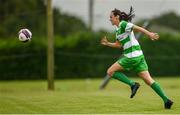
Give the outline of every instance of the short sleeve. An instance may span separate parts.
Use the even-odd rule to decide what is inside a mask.
[[[127,32],[131,32],[133,29],[133,24],[131,23],[127,23],[125,30]]]
[[[133,28],[133,24],[129,22],[123,21],[122,20],[121,27],[122,28],[123,28],[125,32],[131,32]]]

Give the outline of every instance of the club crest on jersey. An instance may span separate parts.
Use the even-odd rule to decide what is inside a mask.
[[[129,33],[130,32],[126,32],[122,34],[119,34],[121,35],[116,34],[116,39],[120,41],[123,39],[128,37]]]

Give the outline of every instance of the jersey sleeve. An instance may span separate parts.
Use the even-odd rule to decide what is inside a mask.
[[[126,32],[131,32],[133,29],[133,24],[129,22],[123,21],[122,22],[121,26],[125,31]]]

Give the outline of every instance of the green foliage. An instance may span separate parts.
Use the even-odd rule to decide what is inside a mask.
[[[44,4],[44,0],[0,0],[0,17],[1,21],[0,32],[0,50],[1,54],[0,59],[0,78],[5,80],[10,79],[46,79],[46,57],[47,44],[46,35],[46,5]],[[55,74],[56,78],[83,78],[84,76],[91,77],[104,76],[108,67],[112,64],[121,56],[122,50],[118,49],[114,49],[100,45],[100,39],[108,33],[103,31],[97,32],[89,31],[83,21],[76,17],[61,13],[58,9],[53,9],[54,19],[55,45]],[[162,32],[160,34],[161,38],[159,41],[153,42],[145,38],[140,39],[141,44],[149,66],[150,71],[154,75],[179,75],[180,71],[178,69],[180,64],[180,60],[179,52],[180,48],[179,41],[180,35],[166,34]],[[165,14],[152,20],[154,24],[161,25],[175,29],[179,31],[179,17],[173,13],[168,13],[170,14]],[[28,28],[32,31],[33,35],[32,41],[26,44],[21,43],[17,39],[17,34],[20,28]],[[114,34],[110,34],[106,37],[111,41],[114,41]]]
[[[47,24],[46,17],[46,6],[44,2],[44,0],[25,0],[27,1],[21,0],[0,0],[0,17],[1,21],[0,32],[0,36],[6,38],[12,37],[17,35],[18,31],[23,28],[27,28],[31,30],[33,34],[33,36],[45,36],[46,34],[46,22]],[[59,13],[61,12],[57,9],[53,9],[54,18],[54,31],[56,35],[59,35],[66,36],[75,32],[87,30],[87,28],[84,22],[78,18],[74,16],[72,16],[65,14]]]
[[[86,31],[87,29],[87,28],[84,22],[78,18],[77,17],[66,14],[59,13],[59,10],[58,9],[54,9],[54,29],[55,27],[54,31],[56,35],[66,36],[74,33],[79,32]]]
[[[162,26],[166,26],[165,27],[173,29],[177,31],[180,31],[180,25],[179,27],[180,23],[179,19],[180,21],[180,16],[173,12],[168,12],[170,13],[166,13],[151,20],[151,21],[153,24],[157,24]]]
[[[55,73],[56,79],[63,78],[82,78],[85,76],[92,77],[103,76],[106,74],[107,68],[117,60],[121,54],[121,50],[107,47],[100,45],[100,38],[105,34],[102,32],[79,32],[66,37],[56,36],[55,39]],[[0,79],[46,79],[46,42],[47,42],[45,38],[35,38],[30,42],[26,44],[20,42],[13,38],[6,40],[1,39],[0,50],[1,54],[0,61],[1,64],[0,69],[0,75],[1,73]],[[179,46],[180,39],[179,41],[180,36],[175,36],[170,34],[166,34],[160,33],[160,40],[154,42],[148,39],[150,38],[141,38],[140,42],[148,64],[149,65],[149,69],[152,75],[160,75],[164,76],[171,75],[180,75],[179,69],[180,61],[179,55],[180,45]],[[108,38],[113,36],[111,34]]]
[[[46,15],[45,11],[46,13],[44,2],[43,0],[39,0],[35,1],[31,0],[26,0],[25,2],[22,0],[1,0],[0,3],[1,3],[0,6],[1,10],[0,11],[1,15],[0,17],[1,21],[0,34],[1,37],[6,37],[13,36],[17,35],[18,31],[22,28],[29,28],[34,34],[38,34],[38,35],[43,33],[44,34],[46,29],[45,29]]]

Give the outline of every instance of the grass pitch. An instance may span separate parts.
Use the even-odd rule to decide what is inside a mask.
[[[99,86],[103,79],[92,79],[70,80],[55,80],[55,91],[47,91],[47,81],[0,81],[0,114],[4,113],[9,114],[13,113],[16,114],[30,114],[34,113],[49,114],[55,113],[68,114],[74,114],[72,113],[81,114],[118,114],[144,114],[148,113],[159,114],[176,114],[180,113],[180,78],[176,77],[176,78],[169,77],[167,78],[159,78],[155,79],[162,87],[168,96],[174,101],[174,105],[173,105],[171,110],[165,110],[164,107],[163,102],[159,96],[148,86],[140,79],[131,78],[141,83],[141,86],[136,95],[133,99],[129,99],[130,93],[130,88],[126,85],[121,82],[115,80],[111,80],[107,87],[103,90],[99,90]]]

